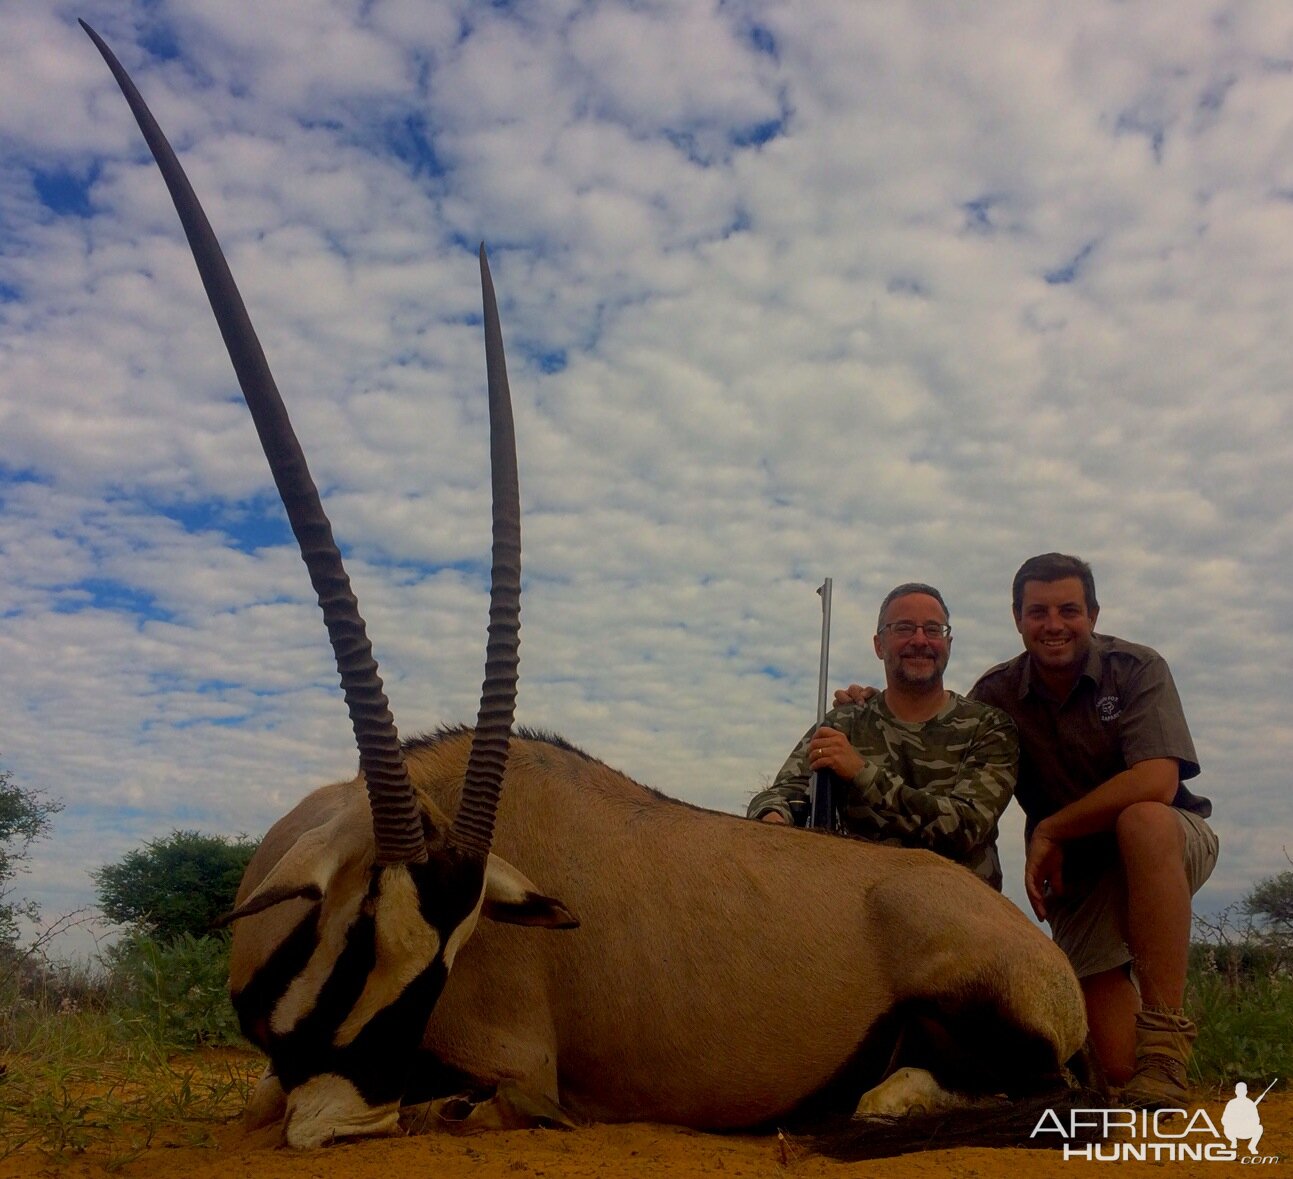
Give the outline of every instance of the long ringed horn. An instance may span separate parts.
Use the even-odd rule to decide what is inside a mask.
[[[493,537],[490,612],[485,672],[480,707],[467,767],[461,804],[450,831],[454,843],[478,855],[489,851],[515,709],[519,656],[520,586],[520,507],[514,426],[498,308],[483,242],[480,251],[490,424]]]
[[[372,815],[378,865],[425,862],[427,855],[418,807],[370,643],[319,496],[259,342],[216,237],[178,160],[129,76],[99,35],[83,20],[79,22],[96,45],[120,87],[164,177],[187,236],[204,285],[323,612],[359,750],[360,767],[365,776]]]

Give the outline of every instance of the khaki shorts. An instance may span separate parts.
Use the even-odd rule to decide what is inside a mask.
[[[1078,897],[1048,898],[1049,922],[1054,940],[1067,954],[1078,978],[1084,978],[1131,963],[1132,955],[1125,941],[1126,888],[1120,864],[1102,874]],[[1184,856],[1186,875],[1192,896],[1209,877],[1217,861],[1218,838],[1203,818],[1178,808],[1175,813],[1183,828],[1185,837]]]

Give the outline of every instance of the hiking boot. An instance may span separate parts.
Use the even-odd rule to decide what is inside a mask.
[[[1179,1008],[1146,1007],[1135,1017],[1136,1037],[1136,1070],[1122,1091],[1122,1100],[1128,1107],[1149,1109],[1182,1108],[1187,1097],[1187,1067],[1192,1043],[1197,1033],[1196,1027]]]

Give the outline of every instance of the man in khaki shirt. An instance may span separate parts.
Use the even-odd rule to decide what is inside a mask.
[[[1212,804],[1184,787],[1200,770],[1168,664],[1152,649],[1093,632],[1099,610],[1091,567],[1076,557],[1051,552],[1026,561],[1014,578],[1011,609],[1026,652],[984,673],[970,695],[1007,711],[1020,730],[1021,764],[1017,793],[1027,816],[1026,891],[1038,918],[1049,921],[1056,941],[1069,955],[1083,988],[1094,1047],[1111,1081],[1126,1084],[1123,1101],[1142,1106],[1177,1105],[1186,1095],[1186,1065],[1196,1028],[1183,1012],[1192,897],[1216,865],[1217,839],[1205,821]]]

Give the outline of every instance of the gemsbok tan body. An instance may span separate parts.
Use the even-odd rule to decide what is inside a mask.
[[[973,1093],[1034,1094],[1055,1083],[1087,1034],[1081,991],[1063,955],[1011,904],[964,869],[936,856],[740,820],[665,798],[553,737],[509,738],[515,701],[520,589],[519,492],[501,331],[483,246],[481,256],[495,516],[489,639],[478,724],[400,743],[364,627],[301,450],[217,241],[177,160],[124,69],[87,26],[132,108],[174,200],[326,619],[359,749],[359,777],[314,792],[270,830],[248,868],[235,907],[230,989],[245,1033],[270,1059],[252,1104],[253,1120],[280,1120],[289,1146],[396,1131],[401,1105],[470,1092],[474,1112],[506,1100],[552,1121],[651,1119],[707,1128],[751,1127],[828,1111],[852,1111],[860,1095],[905,1065],[928,1069],[941,1085]]]
[[[1016,907],[964,869],[937,856],[752,822],[670,800],[578,751],[544,739],[513,738],[495,835],[495,851],[577,915],[580,927],[554,936],[483,920],[459,955],[426,1029],[410,1088],[422,1099],[513,1080],[580,1120],[659,1120],[702,1128],[753,1127],[816,1110],[852,1110],[861,1094],[902,1063],[928,1067],[943,1083],[971,1092],[1024,1094],[1056,1083],[1061,1065],[1081,1049],[1087,1029],[1080,990],[1064,956]],[[244,893],[318,826],[363,827],[363,790],[353,781],[316,790],[270,830],[247,871]],[[411,743],[406,757],[414,784],[448,814],[456,808],[471,734],[460,731]],[[237,924],[231,984],[237,996],[287,936],[293,917],[287,906]],[[259,1099],[270,1117],[274,1082]]]

